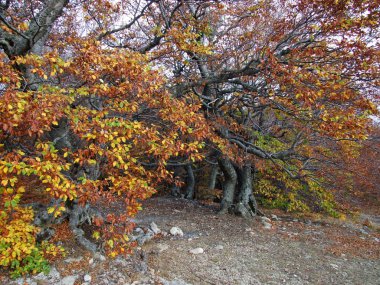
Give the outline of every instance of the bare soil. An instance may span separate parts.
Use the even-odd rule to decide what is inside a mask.
[[[380,284],[380,234],[378,228],[380,221],[377,215],[367,216],[356,222],[325,219],[321,220],[291,216],[285,213],[265,211],[269,218],[274,212],[280,220],[271,219],[272,229],[265,229],[260,218],[249,220],[229,215],[217,215],[217,204],[205,205],[197,202],[167,197],[156,197],[144,202],[144,210],[139,213],[135,220],[140,227],[147,228],[154,221],[162,231],[169,232],[175,225],[183,230],[184,236],[159,235],[136,250],[136,254],[132,257],[101,261],[79,247],[74,240],[68,240],[65,244],[68,254],[66,261],[58,260],[52,265],[60,272],[61,277],[77,274],[78,278],[75,284],[166,284],[170,285],[201,284],[358,284]],[[202,248],[204,253],[193,255],[188,251],[195,248]],[[0,284],[13,284],[9,279],[0,276]],[[84,283],[84,277],[88,273],[92,278],[91,283]],[[32,284],[42,285],[53,284],[43,280]],[[75,259],[67,263],[67,258]],[[19,279],[15,284],[22,284]]]
[[[143,247],[149,254],[149,267],[154,268],[157,274],[168,280],[180,279],[192,284],[380,284],[380,235],[376,230],[351,223],[338,221],[322,222],[299,219],[289,216],[279,216],[279,221],[272,221],[273,229],[264,229],[259,219],[249,220],[229,215],[217,216],[217,208],[183,200],[162,197],[149,200],[138,217],[139,224],[147,224],[153,221],[162,229],[168,230],[173,226],[179,226],[185,233],[183,238],[169,237],[156,240]],[[199,247],[204,248],[205,254],[191,255],[188,250]],[[166,250],[157,254],[157,244],[165,244],[170,247]]]

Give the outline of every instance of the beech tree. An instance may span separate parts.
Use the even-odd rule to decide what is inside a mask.
[[[378,54],[376,46],[379,40],[378,19],[379,10],[377,3],[365,1],[236,1],[232,3],[225,1],[186,1],[182,2],[160,1],[160,5],[150,7],[147,20],[140,24],[142,32],[135,31],[142,38],[136,48],[122,42],[130,36],[123,33],[110,42],[111,46],[122,48],[134,48],[143,52],[149,47],[154,61],[171,71],[169,87],[174,95],[200,101],[205,118],[227,145],[225,150],[215,155],[224,175],[224,197],[222,203],[222,213],[229,210],[245,216],[254,215],[252,189],[253,172],[257,174],[255,181],[257,193],[266,201],[276,201],[290,210],[307,210],[309,206],[300,200],[310,200],[328,211],[332,211],[333,203],[324,174],[325,166],[334,159],[331,153],[336,149],[343,149],[346,156],[354,155],[357,142],[366,138],[370,122],[369,115],[377,112],[374,103],[378,98]]]
[[[130,252],[132,245],[128,237],[134,226],[129,220],[141,207],[141,201],[151,196],[162,182],[174,182],[170,167],[185,166],[188,174],[188,198],[193,197],[195,181],[193,166],[204,158],[219,165],[224,177],[221,213],[231,211],[249,218],[258,210],[252,189],[265,202],[272,201],[291,210],[308,209],[309,205],[302,201],[311,200],[324,210],[332,211],[331,196],[324,173],[338,148],[349,157],[358,143],[367,137],[371,114],[376,114],[379,77],[378,29],[379,7],[377,1],[321,1],[317,0],[279,1],[188,1],[158,0],[138,1],[0,0],[0,175],[0,265],[12,268],[14,276],[30,271],[40,271],[46,268],[46,257],[57,254],[62,249],[46,241],[52,234],[51,225],[66,221],[81,244],[93,252],[99,247],[87,238],[80,226],[89,220],[93,225],[93,238],[102,240],[102,248],[112,256]],[[125,208],[125,213],[118,217],[103,210],[112,203]]]
[[[113,9],[108,1],[100,1],[94,6],[78,1],[1,1],[0,46],[2,50],[1,56],[0,153],[1,193],[0,232],[0,265],[12,268],[14,276],[30,271],[44,270],[46,266],[45,257],[59,253],[62,249],[42,241],[52,235],[51,225],[67,220],[73,233],[81,244],[91,251],[97,250],[97,245],[89,240],[79,226],[88,220],[94,225],[93,238],[104,240],[102,248],[112,256],[130,252],[129,236],[134,224],[129,220],[141,207],[140,202],[153,194],[158,183],[171,177],[165,166],[171,156],[184,157],[184,162],[199,160],[203,141],[210,131],[198,110],[200,106],[170,96],[165,89],[165,80],[149,62],[149,58],[138,52],[107,48],[95,38],[104,32],[98,29],[89,29],[88,18],[94,8],[102,10]],[[125,207],[125,213],[121,215],[104,212],[110,203],[118,203],[119,207]],[[77,10],[83,10],[84,19],[80,14]]]

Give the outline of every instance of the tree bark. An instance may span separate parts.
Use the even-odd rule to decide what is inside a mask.
[[[237,174],[233,165],[229,158],[222,158],[218,160],[219,165],[224,176],[223,189],[223,198],[221,203],[221,207],[220,214],[224,214],[228,212],[232,206],[234,201],[234,197],[236,184],[237,180]]]
[[[181,195],[180,187],[178,185],[174,184],[173,184],[171,188],[171,195],[175,197],[180,197]],[[179,167],[175,167],[174,169],[173,178],[175,179],[180,176]]]
[[[187,164],[189,165],[186,165],[187,178],[186,179],[185,198],[188,199],[194,199],[195,185],[195,178],[193,169],[191,164]]]
[[[239,190],[237,199],[237,203],[234,210],[235,214],[248,218],[255,216],[257,213],[257,204],[255,199],[253,195],[253,188],[252,183],[253,179],[252,168],[251,163],[246,163],[241,167],[237,167],[237,171],[239,183]]]
[[[218,172],[218,165],[212,165],[212,167],[209,179],[208,188],[211,189],[215,189],[216,185],[216,183]]]

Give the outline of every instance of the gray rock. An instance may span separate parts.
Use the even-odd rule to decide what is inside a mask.
[[[86,274],[83,279],[84,279],[85,282],[91,282],[92,278],[91,275],[87,274]]]
[[[47,275],[43,273],[42,272],[34,276],[34,279],[37,280],[59,280],[61,278],[60,275],[60,274],[55,267],[51,267],[51,268],[48,274]]]
[[[368,235],[369,233],[364,229],[359,229],[359,232],[364,235]]]
[[[262,218],[261,216],[261,222],[265,223],[264,222],[270,223],[272,221],[267,217],[263,216]]]
[[[158,227],[153,221],[150,225],[150,228],[156,236],[158,234],[161,233],[161,231]]]
[[[263,225],[265,229],[272,229],[272,225],[271,224],[267,222],[263,222]]]
[[[104,261],[106,260],[106,257],[103,255],[97,252],[94,254],[94,258],[95,260]]]
[[[138,245],[141,246],[152,239],[154,237],[154,233],[152,231],[148,231],[146,234],[141,236],[137,238]]]
[[[64,277],[61,281],[61,285],[74,285],[75,281],[79,278],[78,277],[77,275],[71,275],[73,276],[68,276]]]
[[[121,265],[123,267],[127,267],[129,264],[129,262],[124,258],[120,256],[118,257],[115,259],[114,259],[112,263],[114,264]]]
[[[195,248],[188,251],[191,252],[189,253],[196,255],[196,254],[200,254],[204,253],[204,249],[202,248]]]
[[[277,216],[277,215],[272,214],[271,216],[272,220],[278,221],[279,219]]]
[[[184,234],[182,230],[178,227],[172,227],[170,230],[170,234],[174,236],[181,236],[181,238]]]
[[[144,233],[143,229],[139,227],[137,229],[136,227],[134,231],[137,233]]]
[[[48,275],[49,280],[50,279],[52,279],[56,280],[61,278],[60,274],[56,268],[55,267],[51,267],[50,271]]]
[[[14,280],[15,284],[19,285],[23,285],[26,281],[25,282],[24,278],[20,277],[21,278],[16,278],[18,279]]]
[[[169,245],[165,244],[158,244],[156,247],[157,254],[158,253],[160,253],[167,250],[168,248],[169,250]]]
[[[193,285],[190,283],[188,283],[180,279],[176,279],[172,281],[169,281],[161,277],[160,278],[159,277],[160,281],[163,285]]]
[[[217,245],[215,248],[215,250],[223,250],[224,248],[224,246],[222,245]]]
[[[64,262],[67,263],[80,262],[83,258],[83,256],[79,256],[77,257],[73,257],[65,259]]]

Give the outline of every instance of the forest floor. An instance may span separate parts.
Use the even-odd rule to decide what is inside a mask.
[[[380,284],[380,216],[374,214],[358,217],[355,222],[351,220],[321,219],[296,216],[277,211],[264,211],[270,219],[271,228],[265,228],[260,218],[249,220],[229,215],[217,215],[217,205],[207,205],[197,202],[167,197],[156,197],[144,202],[144,210],[140,212],[136,218],[136,223],[142,228],[148,228],[153,221],[163,232],[169,232],[172,227],[180,227],[185,235],[179,236],[160,234],[136,250],[136,255],[128,258],[119,258],[112,260],[95,257],[84,251],[73,242],[66,244],[68,255],[64,261],[56,261],[53,265],[54,269],[50,276],[37,278],[19,279],[11,283],[7,278],[0,279],[5,284],[22,284],[26,282],[33,285],[66,284],[166,284],[170,285],[201,284],[358,284]],[[202,247],[204,253],[192,254],[190,250]],[[64,283],[63,276],[74,277],[72,283]]]

